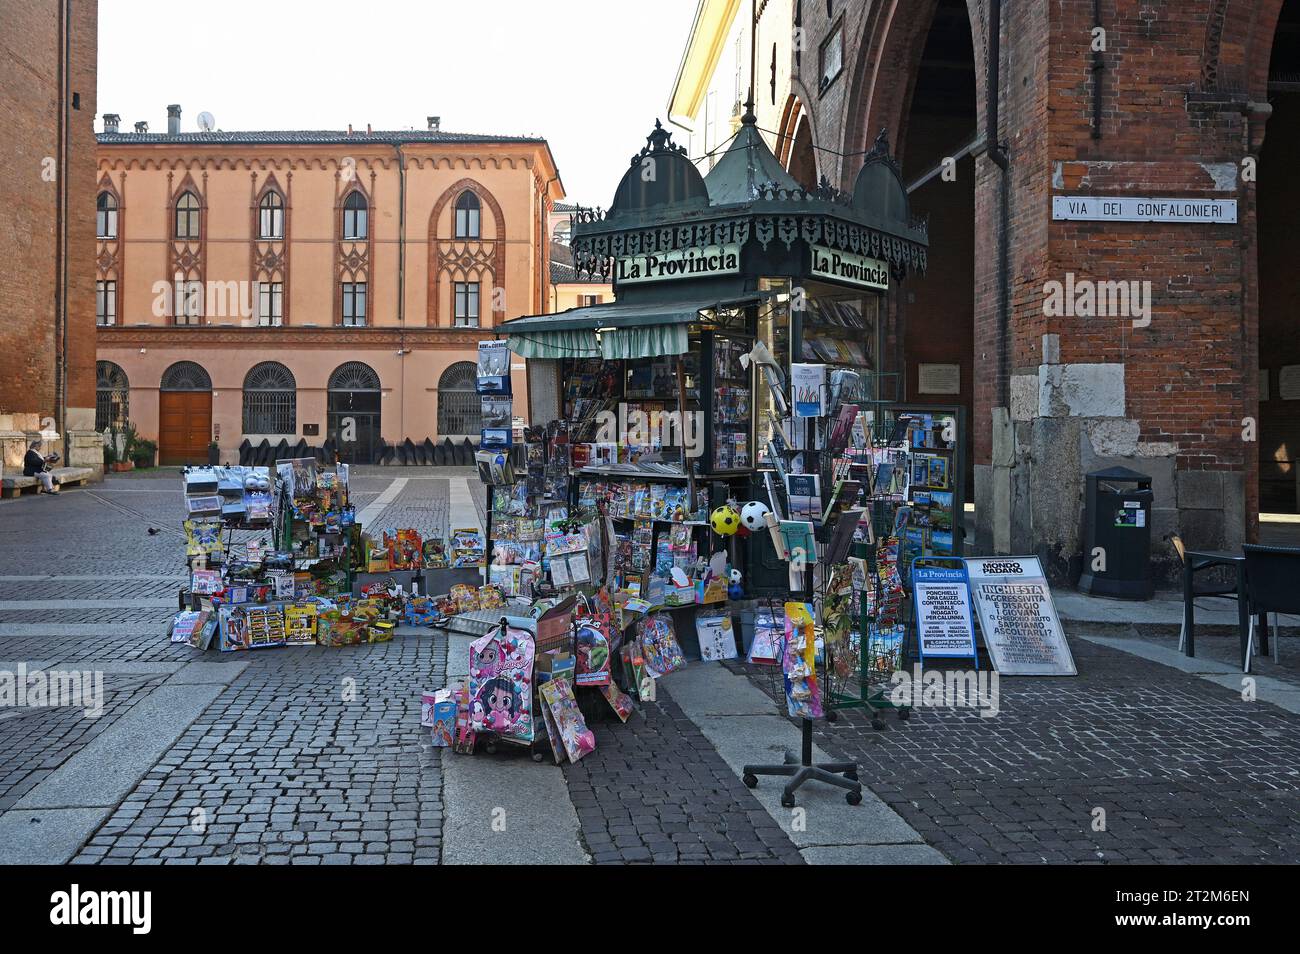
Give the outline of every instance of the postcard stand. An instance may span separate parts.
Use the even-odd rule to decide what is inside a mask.
[[[757,788],[759,776],[785,777],[791,779],[782,790],[781,805],[787,808],[795,807],[794,793],[805,783],[811,781],[821,782],[846,790],[845,798],[848,805],[859,805],[863,798],[856,762],[813,763],[813,719],[801,718],[801,750],[799,762],[776,765],[747,765],[743,767],[742,781],[749,789]],[[815,568],[810,566],[803,571],[804,602],[813,602]],[[812,447],[816,418],[808,418],[808,446]],[[826,552],[819,548],[819,556]]]

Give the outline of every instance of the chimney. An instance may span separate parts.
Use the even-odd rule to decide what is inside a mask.
[[[172,104],[167,106],[168,126],[168,135],[176,135],[180,133],[181,112],[181,108],[179,104]]]
[[[134,125],[135,132],[142,134],[148,132],[148,125],[147,121],[137,121]]]
[[[441,116],[428,116],[427,118],[428,130],[433,131],[440,131],[440,124]]]
[[[114,134],[119,133],[120,115],[113,113],[104,113],[103,120],[104,132]]]
[[[370,123],[368,123],[367,126],[367,135],[371,135],[372,133],[372,128]]]
[[[351,123],[349,123],[347,129],[347,135],[350,136],[353,134],[353,127]]]

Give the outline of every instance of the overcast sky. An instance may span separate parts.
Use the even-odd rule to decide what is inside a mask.
[[[197,114],[208,110],[223,130],[364,128],[387,129],[425,128],[427,115],[441,115],[443,130],[495,134],[535,134],[548,138],[570,201],[607,207],[623,172],[657,119],[663,118],[697,0],[224,0],[216,4],[165,0],[99,0],[98,113],[120,113],[124,130],[145,119],[153,131],[166,130],[166,105],[182,104],[182,131],[195,131]]]

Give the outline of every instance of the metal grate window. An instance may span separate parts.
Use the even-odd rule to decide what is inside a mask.
[[[118,430],[122,429],[129,419],[129,384],[127,376],[121,367],[112,362],[97,361],[96,430],[101,432],[107,429]]]
[[[448,367],[440,377],[438,389],[438,436],[457,435],[478,435],[481,430],[481,400],[477,392],[477,365],[473,362],[459,362]]]
[[[164,373],[161,379],[160,390],[169,391],[210,391],[212,388],[210,376],[200,365],[189,361],[181,361],[170,366]]]
[[[243,430],[245,434],[265,434],[290,435],[296,433],[296,381],[288,368],[277,362],[264,362],[253,367],[245,377],[243,393]]]

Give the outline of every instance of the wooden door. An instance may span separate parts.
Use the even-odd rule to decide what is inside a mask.
[[[211,391],[160,391],[159,463],[163,465],[206,464],[208,457],[207,449],[211,438],[211,420],[212,398]]]

